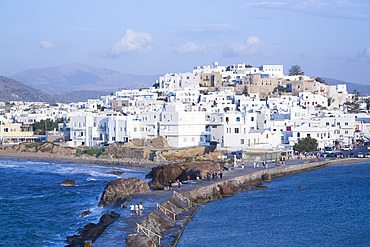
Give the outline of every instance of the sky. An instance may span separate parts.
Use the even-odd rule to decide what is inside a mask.
[[[370,0],[284,0],[272,1],[242,0],[168,1],[138,0],[134,1],[116,0],[0,0],[0,75],[6,76],[33,68],[43,68],[76,63],[116,70],[121,72],[139,75],[157,75],[169,73],[191,72],[194,66],[211,65],[215,60],[221,65],[244,63],[254,66],[282,64],[286,74],[292,65],[298,64],[306,74],[312,77],[327,77],[370,86]]]

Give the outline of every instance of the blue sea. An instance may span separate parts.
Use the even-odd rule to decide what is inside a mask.
[[[234,196],[206,203],[187,225],[178,243],[177,247],[202,246],[302,246],[370,246],[370,163],[357,163],[359,164],[338,165],[273,179],[271,183],[264,183],[270,189],[242,192]],[[299,186],[309,187],[301,190]]]
[[[144,178],[146,173],[122,168],[83,164],[74,164],[58,162],[54,162],[0,159],[0,246],[67,246],[66,236],[76,235],[76,230],[89,223],[97,223],[104,212],[102,208],[97,207],[101,195],[106,185],[109,181],[121,178],[135,177]],[[76,182],[76,186],[64,186],[58,185],[66,179],[71,179]],[[113,170],[126,171],[120,176],[105,173]],[[92,213],[86,217],[80,218],[81,213],[89,209]]]

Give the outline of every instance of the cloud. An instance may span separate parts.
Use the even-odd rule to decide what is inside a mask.
[[[198,54],[205,54],[214,53],[216,45],[207,45],[209,46],[199,45],[192,42],[187,42],[187,43],[179,45],[175,47],[174,46],[174,50],[177,54],[181,55]]]
[[[368,46],[364,48],[362,52],[358,53],[358,54],[355,59],[356,61],[365,62],[370,62],[370,46]]]
[[[272,2],[274,1],[257,2],[245,3],[243,6],[253,8],[269,8],[280,9],[289,11],[300,12],[316,16],[324,17],[329,18],[339,18],[362,19],[369,19],[368,12],[364,9],[370,8],[370,4],[360,4],[353,1],[350,2],[345,0],[284,0],[286,1]]]
[[[120,41],[112,46],[110,50],[110,55],[117,56],[119,56],[132,53],[141,54],[147,53],[153,50],[152,41],[153,41],[152,36],[147,33],[142,33],[136,32],[130,29],[127,29],[125,34]]]
[[[41,48],[47,50],[49,50],[57,48],[58,46],[57,44],[50,41],[41,41],[39,45],[40,47]]]
[[[244,43],[233,43],[229,45],[229,49],[225,52],[228,53],[230,55],[248,55],[255,54],[260,52],[260,48],[265,44],[262,41],[262,40],[255,36],[249,36]]]

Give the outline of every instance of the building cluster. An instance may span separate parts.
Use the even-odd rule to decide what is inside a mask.
[[[370,138],[370,126],[369,99],[348,93],[345,85],[329,86],[322,82],[306,75],[284,75],[282,65],[264,65],[258,68],[243,64],[219,66],[217,62],[210,66],[195,67],[191,73],[167,74],[159,78],[151,89],[121,90],[100,98],[77,103],[49,105],[45,103],[27,102],[9,102],[0,104],[0,136],[2,144],[12,144],[45,140],[52,141],[59,141],[73,147],[85,146],[94,147],[115,143],[126,143],[139,138],[145,143],[157,137],[164,137],[171,147],[178,148],[215,145],[217,149],[232,152],[257,149],[291,151],[294,144],[304,137],[316,138],[319,148],[334,146],[352,145],[359,139]],[[42,135],[32,132],[32,124],[48,119],[55,121],[63,119],[57,128]],[[350,107],[357,103],[357,107]]]

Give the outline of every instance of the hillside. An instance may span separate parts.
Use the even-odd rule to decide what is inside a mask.
[[[53,96],[47,94],[41,91],[26,85],[18,81],[0,75],[0,101],[4,102],[13,101],[24,101],[43,102],[54,103],[61,100]]]
[[[112,70],[101,68],[88,66],[80,63],[71,64],[62,66],[27,70],[13,75],[11,77],[17,80],[21,81],[25,84],[51,94],[59,92],[64,92],[86,90],[113,91],[122,88],[132,89],[136,88],[152,86],[157,78],[160,76],[142,76],[123,73]]]
[[[319,77],[323,79],[324,79],[327,84],[329,85],[346,84],[348,93],[353,93],[355,89],[356,90],[359,92],[361,96],[369,96],[370,94],[370,85],[366,85],[354,83],[348,82],[343,81],[331,78]]]
[[[101,91],[97,91],[84,90],[80,91],[64,92],[59,92],[53,95],[53,96],[63,99],[68,102],[81,102],[81,101],[85,102],[89,99],[100,99],[100,96],[109,95],[110,93],[111,92]]]

